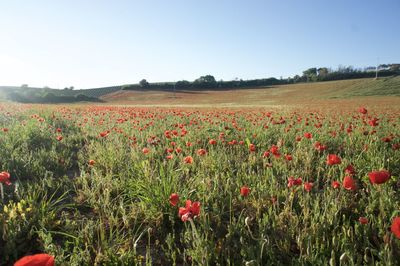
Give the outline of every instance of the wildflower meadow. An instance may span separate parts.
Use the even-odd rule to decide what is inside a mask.
[[[35,259],[59,265],[400,265],[400,110],[392,106],[340,105],[330,107],[254,108],[215,108],[141,107],[78,105],[33,105],[1,104],[0,109],[0,265],[10,265],[24,256],[39,254]]]

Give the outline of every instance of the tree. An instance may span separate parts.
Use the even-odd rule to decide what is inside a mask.
[[[57,102],[58,98],[53,92],[49,92],[45,93],[42,97],[42,101],[45,102],[51,103],[53,102]]]
[[[293,78],[294,83],[300,82],[301,81],[301,77],[299,75],[295,75]]]
[[[24,103],[28,102],[28,100],[22,95],[16,92],[10,92],[8,95],[8,99],[12,101]]]
[[[329,73],[328,68],[324,67],[322,67],[318,69],[318,76],[325,76]]]
[[[392,64],[391,63],[390,68],[391,71],[400,72],[400,64]]]
[[[175,86],[177,87],[175,88],[189,88],[191,84],[190,82],[185,80],[181,80],[181,81],[176,82]]]
[[[209,75],[204,75],[206,76],[201,76],[201,77],[197,79],[193,82],[194,86],[201,88],[210,88],[215,87],[217,86],[217,82],[214,77],[215,76]]]
[[[305,79],[308,81],[315,81],[317,76],[317,68],[313,67],[315,68],[310,68],[304,71],[303,72],[303,76],[307,78]]]
[[[139,83],[140,86],[144,88],[149,86],[149,84],[146,79],[142,79]]]
[[[307,76],[316,75],[317,75],[317,68],[313,67],[315,68],[310,68],[304,71],[303,70],[303,75]]]

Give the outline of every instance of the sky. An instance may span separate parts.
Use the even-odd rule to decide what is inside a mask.
[[[373,66],[378,63],[400,63],[400,0],[291,0],[200,0],[144,0],[140,1],[64,0],[52,1],[36,0],[0,0],[0,85],[10,85],[19,86],[23,84],[40,87],[62,88],[72,86],[80,89],[137,83],[142,79],[152,82],[187,80],[191,81],[203,75],[211,74],[218,80],[246,79],[293,76],[310,67],[337,67],[341,65],[351,65],[356,67]]]

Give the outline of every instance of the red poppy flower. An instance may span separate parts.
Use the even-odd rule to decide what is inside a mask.
[[[392,222],[391,229],[392,233],[398,238],[400,239],[400,216],[398,216],[394,218]]]
[[[192,201],[190,200],[186,200],[186,202],[185,207],[180,207],[178,212],[181,219],[184,222],[197,216],[200,214],[200,202],[197,201],[192,203]]]
[[[273,154],[275,154],[279,152],[279,147],[275,145],[272,145],[270,149],[270,152]]]
[[[378,120],[379,119],[375,118],[373,119],[368,121],[368,123],[369,125],[374,127],[378,125],[379,125]]]
[[[304,185],[304,189],[308,192],[310,192],[311,191],[313,187],[313,183],[309,182],[305,182]]]
[[[55,265],[54,258],[53,256],[46,254],[37,254],[35,255],[25,256],[17,261],[18,262],[15,262],[14,266],[53,266]]]
[[[302,184],[302,180],[303,179],[299,178],[296,179],[292,176],[288,178],[288,188],[291,188],[293,186],[297,186]]]
[[[192,164],[193,162],[193,157],[192,156],[188,156],[184,158],[184,162],[187,164]]]
[[[280,156],[279,147],[275,145],[272,145],[271,149],[270,147],[270,152],[277,158],[281,157]]]
[[[3,128],[3,130],[2,128],[3,132],[8,132],[10,130],[7,128]]]
[[[100,137],[104,137],[108,136],[109,132],[110,131],[105,131],[100,133]]]
[[[242,186],[240,189],[240,193],[243,197],[247,197],[250,192],[250,188],[249,188],[246,186]]]
[[[349,164],[345,169],[345,173],[349,175],[354,175],[356,172],[353,165]]]
[[[176,193],[172,193],[169,198],[169,201],[172,206],[176,206],[179,201],[179,195]]]
[[[392,137],[388,136],[390,137],[383,137],[382,140],[383,142],[388,143],[392,141]]]
[[[363,114],[367,114],[367,109],[363,107],[360,107],[359,110],[359,112]]]
[[[204,149],[199,149],[198,151],[197,149],[197,154],[201,156],[208,154],[206,153],[208,152]]]
[[[4,171],[0,173],[0,183],[6,184],[7,185],[11,185],[10,178],[10,174],[7,172]]]
[[[285,156],[285,157],[287,161],[291,161],[293,159],[292,155],[288,154],[286,155]]]
[[[311,139],[312,138],[312,134],[308,132],[306,132],[305,134],[304,132],[304,137],[308,139]]]
[[[333,181],[332,183],[332,187],[335,189],[340,188],[341,185],[339,181]]]
[[[57,141],[60,141],[64,138],[62,136],[58,136],[56,137]]]
[[[327,146],[326,145],[322,145],[321,143],[317,141],[314,145],[315,149],[319,151],[323,151],[327,149]]]
[[[254,144],[250,144],[249,147],[249,151],[251,152],[255,152],[256,150],[256,146]]]
[[[89,160],[89,164],[90,166],[94,166],[95,165],[95,161],[93,160]]]
[[[353,191],[357,189],[357,185],[355,180],[349,176],[345,176],[343,180],[343,186],[346,190],[350,190]]]
[[[270,156],[270,153],[267,151],[266,150],[263,154],[263,158],[266,158]]]
[[[333,165],[340,164],[341,162],[341,158],[338,156],[334,154],[329,154],[327,157],[327,164],[329,165]]]
[[[209,144],[214,145],[218,144],[217,143],[217,141],[213,139],[210,139],[209,142]]]
[[[389,172],[385,170],[380,170],[382,171],[375,171],[368,173],[369,178],[371,183],[374,184],[382,184],[389,180],[391,175],[390,174]]]
[[[367,224],[368,223],[368,219],[365,217],[359,217],[359,220],[360,224]]]
[[[61,133],[62,131],[62,129],[61,128],[57,128],[56,131],[56,132]]]
[[[150,149],[149,149],[145,147],[145,148],[142,149],[142,151],[144,154],[148,154],[150,151]]]

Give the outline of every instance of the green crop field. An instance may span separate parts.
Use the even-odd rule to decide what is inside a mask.
[[[350,99],[332,99],[327,87],[353,92],[359,82],[370,83],[374,80],[359,80],[283,86],[277,88],[255,89],[245,98],[241,92],[215,92],[212,102],[195,107],[199,102],[189,98],[182,99],[186,107],[140,107],[111,105],[32,105],[0,104],[0,189],[0,265],[8,265],[26,254],[45,253],[53,255],[57,265],[362,265],[398,265],[400,261],[400,106],[398,97],[354,97]],[[315,101],[304,103],[303,94],[315,95]],[[160,104],[161,99],[147,99],[144,104]],[[246,99],[242,106],[236,105],[237,97]],[[264,102],[271,99],[271,105],[254,107]],[[178,100],[166,98],[165,105]],[[284,100],[289,94],[298,98]],[[268,93],[270,97],[261,98],[262,93]],[[226,101],[234,103],[231,107],[226,107]]]

